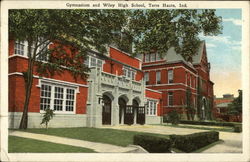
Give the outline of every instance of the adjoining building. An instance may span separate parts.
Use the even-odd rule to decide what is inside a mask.
[[[177,109],[183,118],[206,120],[212,120],[213,98],[213,83],[210,79],[210,64],[207,59],[207,56],[205,42],[203,41],[200,45],[197,55],[194,55],[191,62],[186,61],[181,55],[175,52],[174,48],[170,48],[167,53],[167,54],[162,57],[158,53],[148,54],[144,54],[143,59],[142,69],[144,73],[145,77],[146,87],[152,89],[157,90],[162,92],[163,106],[163,114],[167,113],[173,110],[173,109]]]
[[[50,127],[101,127],[102,125],[145,124],[160,124],[162,121],[162,116],[175,108],[183,115],[189,112],[187,106],[190,103],[196,119],[207,120],[211,119],[211,113],[213,105],[213,84],[209,78],[209,73],[210,65],[207,60],[205,42],[202,42],[199,51],[193,58],[193,63],[185,61],[181,55],[176,53],[173,48],[170,48],[166,55],[162,58],[157,53],[144,55],[142,59],[137,58],[114,47],[109,47],[108,54],[101,54],[95,51],[91,51],[84,62],[90,69],[89,76],[87,80],[79,79],[75,80],[66,67],[63,73],[52,76],[40,76],[34,71],[34,79],[32,87],[28,114],[29,118],[28,127],[33,128],[41,127],[40,123],[45,109],[49,108],[55,110],[55,116],[50,123]],[[25,87],[24,86],[23,72],[27,70],[28,65],[27,48],[27,42],[21,42],[11,39],[9,42],[9,128],[16,128],[19,126],[24,104]],[[68,48],[65,52],[70,52]]]
[[[214,99],[215,109],[214,117],[218,120],[221,120],[231,122],[240,122],[242,121],[242,117],[240,114],[239,116],[235,115],[229,114],[229,105],[232,104],[232,103],[235,98],[233,94],[224,94],[222,98],[216,98]]]

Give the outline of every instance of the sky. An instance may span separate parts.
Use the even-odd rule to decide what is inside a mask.
[[[216,15],[222,17],[222,23],[223,27],[222,34],[215,36],[206,36],[200,35],[200,38],[206,41],[206,44],[208,60],[211,64],[210,78],[214,83],[214,94],[217,97],[222,97],[223,94],[233,94],[236,98],[238,95],[238,89],[242,89],[241,86],[241,58],[242,52],[241,54],[242,32],[242,20],[241,9],[216,9]]]

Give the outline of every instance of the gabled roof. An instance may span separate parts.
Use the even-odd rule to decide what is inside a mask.
[[[167,60],[167,62],[171,62],[182,61],[186,62],[184,58],[183,59],[182,55],[176,53],[175,49],[176,48],[172,47],[167,51],[167,54],[165,56],[165,60]]]
[[[200,45],[198,49],[197,54],[196,53],[193,57],[193,64],[199,64],[201,61],[204,48],[205,42],[204,40],[203,40]]]

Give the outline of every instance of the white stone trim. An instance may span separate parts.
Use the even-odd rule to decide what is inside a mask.
[[[8,57],[9,59],[15,57],[19,57],[23,58],[28,59],[28,56],[21,55],[17,54],[12,54],[14,55],[11,55]]]
[[[180,65],[178,66],[164,68],[160,68],[152,69],[143,70],[143,72],[157,71],[162,70],[176,69],[179,68],[185,68],[185,71],[189,71],[188,72],[193,74],[194,76],[198,77],[198,75],[193,72],[185,67],[186,66]],[[194,70],[197,72],[197,71],[195,68]]]
[[[162,92],[148,88],[145,89],[153,92],[162,93]]]
[[[176,91],[181,90],[182,91],[186,91],[186,89],[178,88],[180,89],[159,89],[159,91]],[[197,95],[197,93],[190,92],[193,93],[191,94]]]
[[[148,87],[161,86],[167,86],[178,85],[182,85],[186,87],[189,87],[191,89],[196,90],[198,89],[185,85],[187,84],[179,83],[170,83],[168,84],[156,84],[146,85],[147,89]]]
[[[36,75],[33,75],[34,78],[46,80],[49,82],[49,81],[54,82],[58,82],[58,84],[62,84],[67,85],[72,87],[73,86],[74,86],[88,87],[88,85],[75,83],[71,82],[58,80],[49,78],[40,77]],[[10,76],[15,75],[24,75],[20,72],[15,72],[7,74]],[[38,84],[37,87],[41,87],[39,85],[41,84]]]

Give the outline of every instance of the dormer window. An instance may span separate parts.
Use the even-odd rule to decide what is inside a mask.
[[[161,55],[157,53],[151,53],[149,54],[145,54],[144,56],[145,60],[144,58],[145,62],[154,62],[162,60]]]
[[[87,56],[85,61],[84,62],[85,65],[90,68],[93,67],[97,67],[102,69],[103,61],[102,60],[97,58],[93,56]]]

